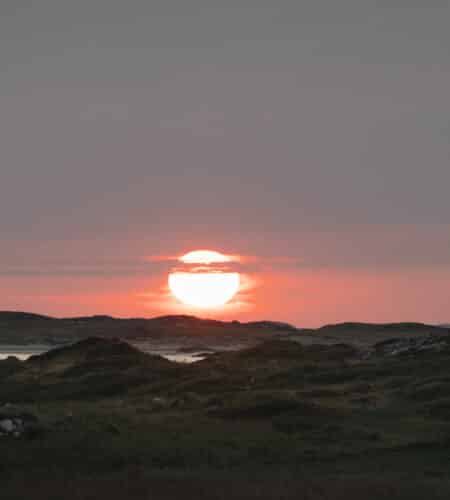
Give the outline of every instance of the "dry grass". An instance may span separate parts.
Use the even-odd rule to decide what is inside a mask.
[[[3,437],[0,443],[0,500],[113,500],[224,499],[269,500],[372,500],[385,498],[395,500],[437,500],[450,498],[450,472],[448,458],[450,446],[450,404],[448,394],[450,375],[450,350],[428,355],[346,362],[348,348],[344,346],[308,349],[286,343],[273,342],[243,353],[218,355],[195,366],[173,366],[170,362],[147,357],[116,342],[87,341],[31,362],[33,373],[5,376],[0,383],[0,400],[19,403],[39,418],[45,432],[34,439]],[[53,367],[67,359],[74,363],[71,368],[55,375]]]
[[[391,500],[441,500],[449,498],[449,484],[430,482],[417,483],[413,481],[369,480],[358,478],[311,480],[288,478],[284,477],[249,479],[236,478],[232,476],[219,478],[177,477],[148,477],[136,470],[115,477],[80,479],[51,479],[8,481],[2,483],[1,500],[21,500],[29,497],[35,500],[185,500],[346,500],[377,500],[385,498]]]

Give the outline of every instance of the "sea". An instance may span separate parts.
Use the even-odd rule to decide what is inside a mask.
[[[205,358],[205,352],[197,352],[181,353],[176,350],[177,349],[151,346],[151,347],[146,344],[135,343],[134,346],[145,352],[152,354],[156,354],[175,362],[184,363],[192,363]],[[55,348],[55,346],[45,345],[2,345],[0,348],[0,360],[4,360],[11,356],[15,357],[23,361],[34,355],[42,354],[50,350]]]

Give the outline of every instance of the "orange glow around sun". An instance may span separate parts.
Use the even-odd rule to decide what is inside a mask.
[[[223,267],[223,263],[230,263],[232,259],[228,256],[218,252],[209,250],[198,250],[187,253],[178,259],[187,268],[177,269],[169,273],[168,284],[170,289],[175,298],[186,305],[199,308],[212,308],[222,306],[231,300],[239,290],[240,284],[240,276],[238,272],[231,272]]]

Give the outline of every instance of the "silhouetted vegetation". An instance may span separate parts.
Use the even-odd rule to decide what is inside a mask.
[[[0,468],[2,499],[27,497],[51,499],[126,498],[280,498],[341,499],[362,498],[448,498],[450,469],[446,458],[450,449],[450,348],[437,338],[435,350],[426,348],[404,354],[361,351],[349,345],[303,345],[290,341],[274,340],[242,351],[217,354],[193,365],[181,365],[143,353],[121,341],[94,338],[21,362],[11,359],[0,362],[0,396],[6,420],[20,414],[33,416],[34,431],[15,436],[5,432],[1,439],[2,458]]]

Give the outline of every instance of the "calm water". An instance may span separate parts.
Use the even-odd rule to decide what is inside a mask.
[[[0,361],[10,356],[14,356],[21,360],[27,360],[30,356],[44,353],[55,347],[42,345],[30,346],[0,346]],[[205,358],[198,353],[178,353],[172,350],[149,349],[144,346],[135,345],[140,349],[151,354],[157,354],[166,358],[172,361],[183,363],[191,363]]]
[[[7,357],[12,356],[16,357],[21,360],[25,360],[33,355],[40,354],[49,350],[49,346],[0,346],[0,360],[6,359]]]

